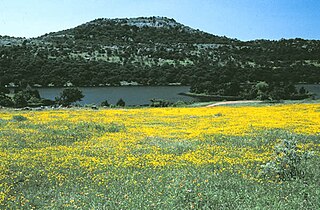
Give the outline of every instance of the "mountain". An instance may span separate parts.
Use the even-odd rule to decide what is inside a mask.
[[[103,18],[94,20],[71,29],[46,34],[40,37],[27,39],[4,36],[0,36],[0,85],[15,85],[24,86],[28,84],[32,86],[64,86],[68,84],[78,86],[99,86],[129,84],[156,85],[166,85],[172,83],[187,85],[192,85],[192,92],[225,95],[236,95],[243,89],[249,88],[244,84],[254,84],[262,80],[269,84],[278,83],[320,83],[320,40],[291,39],[274,41],[266,40],[242,41],[214,35],[198,30],[193,29],[166,17],[141,17],[139,18],[109,19]]]

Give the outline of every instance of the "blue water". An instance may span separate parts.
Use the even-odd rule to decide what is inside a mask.
[[[145,105],[150,104],[150,100],[155,98],[158,99],[164,99],[172,102],[183,101],[188,102],[193,101],[197,101],[197,99],[191,97],[179,95],[177,94],[184,92],[188,92],[190,88],[189,86],[123,86],[119,87],[87,87],[79,88],[85,96],[79,104],[100,104],[102,101],[107,100],[109,104],[116,104],[121,97],[126,103],[126,105]],[[54,100],[64,88],[37,88],[41,96],[41,97]]]

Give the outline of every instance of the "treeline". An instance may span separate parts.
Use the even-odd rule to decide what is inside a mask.
[[[63,86],[70,82],[75,86],[103,86],[107,85],[118,86],[123,81],[133,81],[143,85],[166,85],[172,83],[179,83],[183,85],[191,85],[191,92],[215,95],[254,97],[254,88],[261,81],[268,83],[268,92],[271,93],[280,90],[286,90],[293,85],[299,83],[320,83],[320,41],[312,40],[295,39],[274,41],[264,40],[258,40],[247,42],[217,36],[188,28],[175,22],[175,27],[162,27],[164,28],[130,26],[125,24],[127,19],[117,21],[98,19],[93,21],[65,31],[47,34],[41,37],[17,42],[12,42],[20,44],[0,45],[0,86],[13,84],[22,87],[29,86]],[[145,21],[158,21],[153,18],[146,18]],[[165,21],[174,21],[169,18]]]
[[[30,88],[20,89],[20,88],[15,90],[13,94],[9,94],[10,92],[8,89],[4,88],[0,88],[0,107],[14,107],[18,108],[30,106],[34,107],[47,106],[58,104],[58,100],[57,102],[50,100],[41,98],[39,92]]]
[[[74,102],[81,101],[84,96],[82,93],[82,91],[77,88],[67,88],[62,91],[59,96],[52,100],[41,98],[38,90],[32,89],[29,85],[25,88],[18,88],[14,90],[14,93],[10,93],[9,89],[4,88],[0,88],[0,106],[7,107],[17,107],[15,108],[30,107],[51,106],[55,105],[67,107],[74,103]]]
[[[76,86],[96,86],[109,84],[115,86],[119,85],[121,81],[135,81],[143,85],[164,85],[177,82],[186,85],[197,85],[197,89],[193,89],[198,93],[203,92],[213,93],[225,88],[223,84],[232,83],[239,83],[263,81],[270,83],[280,82],[295,83],[303,82],[306,83],[315,83],[319,82],[320,74],[320,67],[308,64],[304,61],[288,62],[286,65],[279,61],[278,64],[267,63],[254,66],[242,65],[237,61],[225,61],[225,65],[221,66],[218,62],[214,63],[207,60],[198,60],[192,65],[182,65],[178,63],[150,66],[141,64],[125,63],[127,64],[113,63],[100,60],[94,61],[88,61],[81,59],[55,58],[57,59],[44,58],[40,55],[30,55],[28,48],[22,50],[17,47],[0,47],[0,55],[5,55],[0,60],[0,83],[2,86],[6,84],[13,83],[20,85],[26,83],[32,86],[36,84],[47,86],[50,84],[57,86],[62,86],[68,82],[70,82]]]

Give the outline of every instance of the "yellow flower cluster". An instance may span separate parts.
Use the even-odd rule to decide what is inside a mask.
[[[14,166],[23,169],[42,168],[39,172],[49,180],[62,184],[68,178],[69,174],[58,172],[66,169],[71,170],[84,170],[89,173],[103,168],[114,167],[133,167],[140,168],[175,167],[217,165],[220,172],[226,170],[241,170],[270,160],[275,142],[256,146],[253,137],[258,135],[261,131],[273,129],[281,129],[293,133],[308,135],[320,135],[320,104],[298,104],[294,105],[284,105],[253,107],[224,107],[202,108],[144,108],[140,109],[68,110],[26,111],[0,111],[0,130],[1,134],[0,149],[0,204],[10,190],[10,184],[3,180],[11,180],[9,168]],[[306,149],[319,148],[319,144],[310,142],[306,144],[300,143],[301,148]],[[28,119],[19,123],[11,120],[14,115],[22,115]],[[219,140],[219,136],[226,138],[237,138],[238,143]],[[96,175],[91,178],[101,183],[105,182],[100,176]]]

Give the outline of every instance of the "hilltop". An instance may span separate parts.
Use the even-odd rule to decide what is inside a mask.
[[[127,84],[156,85],[179,84],[192,86],[191,91],[197,93],[228,95],[236,95],[260,81],[265,81],[269,84],[278,83],[278,84],[315,83],[320,82],[320,40],[284,39],[276,41],[264,40],[255,40],[246,42],[221,36],[214,35],[191,28],[166,17],[140,17],[138,18],[109,19],[103,18],[97,19],[67,30],[49,33],[39,37],[29,39],[0,36],[0,84],[8,86],[23,86],[27,84],[39,87],[72,85],[77,86],[101,86]]]

